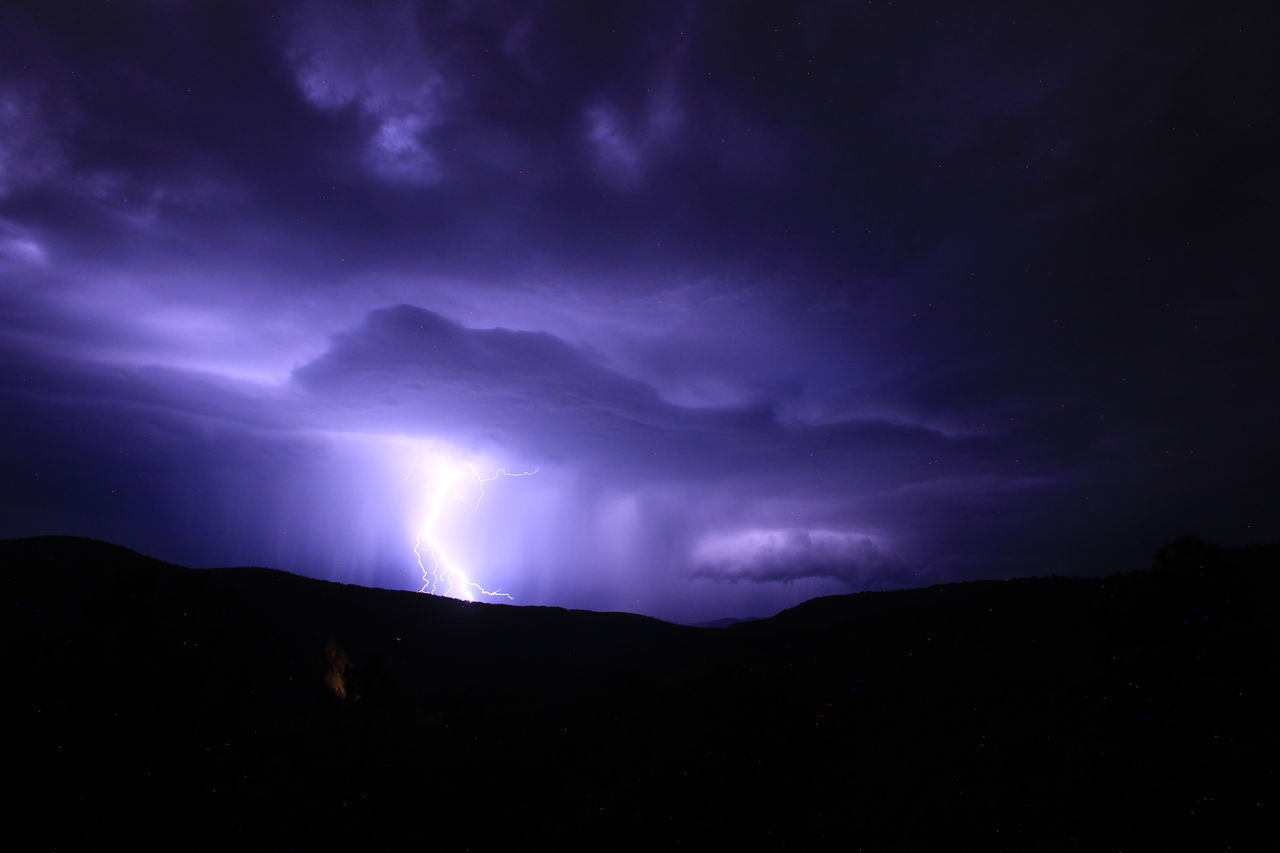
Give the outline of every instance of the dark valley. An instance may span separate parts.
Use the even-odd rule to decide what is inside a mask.
[[[767,619],[697,629],[628,614],[482,604],[323,582],[266,569],[188,570],[92,540],[48,537],[0,542],[10,629],[11,773],[18,785],[14,824],[25,849],[183,848],[237,844],[253,849],[483,849],[500,844],[575,849],[997,849],[1020,850],[1257,849],[1275,821],[1277,546],[1228,549],[1185,538],[1162,550],[1151,569],[1105,578],[1056,577],[967,583],[816,599]]]

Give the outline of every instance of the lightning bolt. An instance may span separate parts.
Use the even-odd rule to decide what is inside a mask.
[[[431,490],[430,510],[417,535],[413,550],[422,575],[423,584],[419,592],[435,594],[471,601],[476,601],[476,593],[489,597],[502,597],[514,601],[512,596],[498,589],[490,590],[473,581],[459,565],[447,555],[436,534],[443,508],[452,500],[460,502],[473,512],[478,510],[487,493],[485,485],[503,477],[514,478],[529,477],[541,470],[535,467],[532,471],[511,472],[501,467],[490,477],[482,476],[473,464],[450,461],[440,461],[430,482]],[[469,484],[473,479],[478,489],[472,499],[462,490],[463,482]]]

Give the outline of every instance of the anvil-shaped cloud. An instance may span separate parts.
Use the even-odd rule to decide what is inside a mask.
[[[546,333],[466,328],[420,307],[401,306],[371,312],[357,328],[336,335],[326,353],[297,368],[282,387],[253,386],[182,371],[102,366],[13,355],[7,392],[37,430],[9,437],[47,458],[46,483],[79,475],[119,483],[114,500],[137,512],[139,501],[153,509],[142,528],[183,530],[172,556],[196,563],[223,562],[262,551],[266,539],[285,564],[320,574],[341,572],[396,586],[397,570],[377,562],[402,560],[403,490],[396,487],[412,461],[393,440],[436,442],[501,463],[541,467],[540,477],[524,482],[488,532],[523,545],[503,556],[518,592],[521,571],[543,578],[526,586],[562,601],[574,590],[592,590],[582,603],[620,607],[636,598],[659,610],[655,588],[718,579],[765,583],[809,577],[858,586],[857,575],[831,567],[849,556],[870,567],[860,539],[844,557],[760,547],[754,556],[741,548],[709,572],[696,543],[747,520],[762,527],[795,520],[798,511],[823,530],[854,523],[889,526],[889,516],[857,517],[868,496],[901,487],[921,458],[940,452],[964,453],[979,470],[990,450],[981,439],[951,439],[931,431],[868,421],[815,427],[780,424],[768,408],[692,408],[665,402],[651,386],[613,371],[589,352]],[[141,461],[147,469],[184,471],[183,501],[161,500],[162,487],[110,464],[113,459]],[[74,502],[41,507],[30,508],[54,516],[90,511]],[[191,515],[209,525],[209,536],[192,535]],[[241,533],[233,548],[224,536],[228,521]],[[891,558],[877,556],[874,584]],[[99,426],[89,432],[76,425],[91,421]],[[278,541],[303,530],[296,543]]]

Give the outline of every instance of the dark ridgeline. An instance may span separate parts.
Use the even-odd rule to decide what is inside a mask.
[[[1162,552],[1154,569],[1102,579],[1049,577],[817,599],[770,618],[717,629],[682,627],[639,616],[478,604],[321,582],[264,569],[188,570],[86,539],[41,538],[0,542],[13,654],[9,665],[11,826],[23,849],[180,848],[235,845],[250,849],[532,849],[1010,849],[1019,850],[1250,849],[1274,835],[1276,802],[1277,547],[1228,550],[1185,539]]]

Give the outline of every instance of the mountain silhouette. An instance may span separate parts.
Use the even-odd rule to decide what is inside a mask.
[[[20,849],[191,849],[236,844],[253,849],[625,849],[953,849],[1022,850],[1247,849],[1275,828],[1278,546],[1227,549],[1185,538],[1162,550],[1151,568],[1105,578],[1053,577],[966,583],[818,598],[770,617],[713,627],[678,626],[638,615],[485,604],[318,581],[264,568],[190,570],[86,538],[46,537],[0,542],[9,629],[11,824]]]

